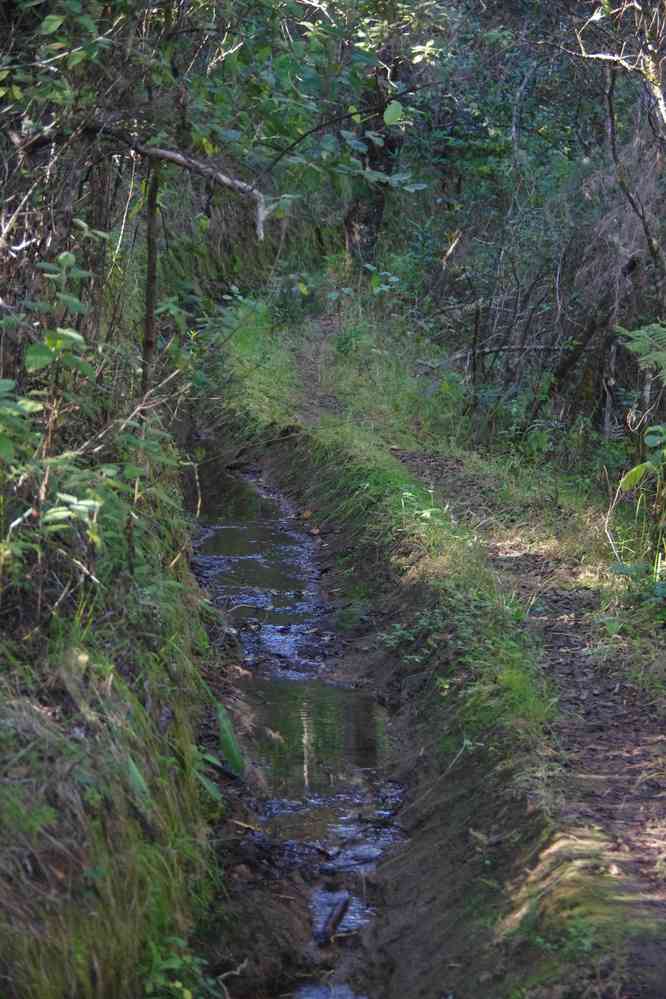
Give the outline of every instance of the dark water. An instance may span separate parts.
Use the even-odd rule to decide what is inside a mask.
[[[314,939],[342,899],[347,907],[336,931],[338,935],[355,934],[373,914],[364,897],[364,877],[374,869],[377,859],[398,837],[392,818],[401,791],[382,774],[388,750],[385,713],[369,694],[324,681],[341,650],[339,638],[329,624],[329,608],[321,597],[319,561],[322,542],[308,533],[307,522],[258,476],[250,481],[219,473],[214,467],[207,466],[202,481],[203,506],[193,562],[197,576],[237,630],[251,678],[244,682],[245,693],[252,706],[256,723],[256,764],[264,774],[270,794],[261,814],[268,835],[281,841],[316,844],[327,858],[321,868],[322,881],[311,894]],[[301,999],[360,999],[347,986],[311,983],[294,993]]]

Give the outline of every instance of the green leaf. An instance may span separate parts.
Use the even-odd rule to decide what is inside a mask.
[[[67,57],[67,69],[74,69],[75,66],[78,66],[80,62],[84,62],[88,57],[88,53],[83,49],[78,49]]]
[[[0,396],[9,394],[13,392],[15,388],[15,381],[10,379],[0,379]]]
[[[0,459],[9,463],[15,457],[15,449],[13,443],[6,434],[0,434]]]
[[[403,113],[403,106],[399,101],[393,100],[387,106],[384,111],[384,121],[387,126],[390,126],[398,123],[402,119]]]
[[[85,341],[82,335],[77,331],[70,328],[65,328],[57,327],[56,331],[59,338],[63,339],[68,342],[71,348],[78,347],[82,347],[85,345]]]
[[[150,793],[143,775],[131,757],[128,757],[127,763],[128,767],[128,773],[130,786],[133,792],[139,797],[145,799],[150,798]]]
[[[241,775],[244,771],[244,762],[235,734],[232,723],[226,710],[222,704],[218,704],[217,713],[220,746],[226,760],[235,773]]]
[[[384,144],[384,139],[381,134],[371,130],[368,130],[363,134],[373,142],[373,144],[379,147],[383,147],[385,143]]]
[[[22,411],[17,402],[16,401],[4,398],[6,399],[0,399],[0,413],[7,414],[22,415]]]
[[[638,485],[648,472],[657,470],[652,462],[645,462],[635,466],[624,475],[619,484],[620,491],[629,491]]]
[[[17,406],[23,413],[32,414],[43,411],[43,404],[34,400],[23,398],[17,399]]]
[[[365,153],[369,150],[367,144],[358,139],[354,133],[346,130],[341,130],[340,133],[348,146],[356,151]]]
[[[207,777],[198,770],[195,773],[198,780],[207,792],[216,802],[223,802],[223,797],[218,787]]]
[[[98,26],[92,17],[86,14],[82,14],[76,18],[77,23],[87,30],[90,34],[94,35],[97,34]]]
[[[127,479],[133,479],[143,477],[146,473],[145,468],[130,463],[123,466],[123,477]]]
[[[64,17],[56,15],[49,15],[41,22],[39,29],[40,34],[47,35],[55,33],[63,23]]]
[[[65,353],[61,359],[63,366],[71,370],[75,370],[82,374],[89,379],[94,379],[96,375],[96,371],[89,363],[70,353]]]
[[[68,310],[76,314],[85,314],[88,310],[88,306],[83,303],[76,296],[63,292],[57,294],[58,300],[67,307]]]
[[[653,448],[661,446],[666,442],[666,426],[660,424],[649,427],[645,434],[644,440],[647,446]]]
[[[76,258],[74,254],[66,250],[57,257],[57,262],[60,268],[67,269],[74,266],[76,262]]]
[[[44,344],[34,344],[29,346],[25,353],[25,364],[27,372],[33,372],[47,367],[54,361],[55,355],[53,351]]]
[[[70,521],[76,517],[75,512],[69,508],[63,507],[54,507],[44,512],[41,518],[41,522],[44,524],[50,524],[58,522]]]

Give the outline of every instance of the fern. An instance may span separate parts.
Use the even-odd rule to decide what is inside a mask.
[[[666,326],[660,323],[653,323],[631,331],[618,326],[618,331],[625,339],[627,348],[638,356],[641,367],[647,367],[654,366],[657,370],[658,376],[662,381],[666,381]]]

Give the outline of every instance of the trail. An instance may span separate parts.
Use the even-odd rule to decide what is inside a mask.
[[[602,924],[610,916],[634,927],[629,954],[623,958],[622,984],[605,972],[580,995],[660,998],[666,995],[666,959],[654,936],[655,927],[666,927],[666,739],[663,723],[644,693],[632,682],[620,655],[609,641],[600,657],[599,592],[588,584],[583,567],[575,560],[542,550],[518,529],[499,531],[493,517],[497,501],[489,487],[465,470],[462,462],[428,451],[426,444],[422,450],[390,450],[433,494],[435,503],[449,509],[459,522],[473,529],[501,586],[518,595],[526,612],[525,627],[539,636],[543,649],[540,667],[554,694],[558,710],[534,767],[529,792],[533,807],[546,814],[553,830],[547,850],[528,874],[539,893],[547,893],[575,874],[579,890],[598,894],[597,911]],[[302,422],[313,427],[325,413],[344,411],[342,404],[320,385],[336,323],[328,323],[310,338],[299,357],[304,399],[302,406]],[[425,974],[418,971],[422,931],[398,919],[391,944],[383,958],[395,966],[387,997],[431,995]],[[414,905],[414,919],[420,904],[421,918],[437,922],[438,902],[424,908],[418,887],[411,890],[404,885],[392,898],[393,907]],[[555,999],[565,992],[544,990],[533,994]],[[460,974],[451,972],[451,980],[460,981]]]
[[[580,567],[561,558],[532,551],[514,536],[504,542],[486,541],[487,557],[505,587],[518,593],[524,606],[530,609],[526,626],[537,631],[543,640],[542,672],[556,690],[559,717],[551,729],[552,747],[549,807],[554,810],[563,833],[573,840],[585,841],[591,828],[595,831],[595,851],[602,849],[600,860],[621,881],[625,904],[641,909],[655,909],[666,920],[664,874],[666,855],[666,741],[662,721],[628,678],[618,657],[597,664],[594,657],[600,641],[592,617],[599,609],[599,593],[579,582]],[[468,512],[469,497],[475,494],[474,483],[459,471],[455,475],[450,463],[428,456],[404,453],[397,456],[461,516]]]

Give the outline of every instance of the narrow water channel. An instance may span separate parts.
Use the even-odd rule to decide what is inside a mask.
[[[372,917],[372,908],[366,899],[365,882],[379,858],[399,837],[392,818],[399,802],[400,788],[385,777],[387,742],[385,713],[370,694],[331,681],[336,659],[342,652],[342,637],[335,632],[332,609],[323,598],[320,585],[323,542],[313,536],[288,500],[264,481],[260,474],[238,478],[208,470],[193,566],[200,581],[239,633],[249,678],[241,682],[256,719],[255,764],[262,771],[268,790],[259,818],[272,840],[314,845],[322,852],[321,878],[313,888],[310,901],[313,941],[322,946],[355,935]],[[293,993],[300,999],[361,999],[345,984],[310,983]]]

